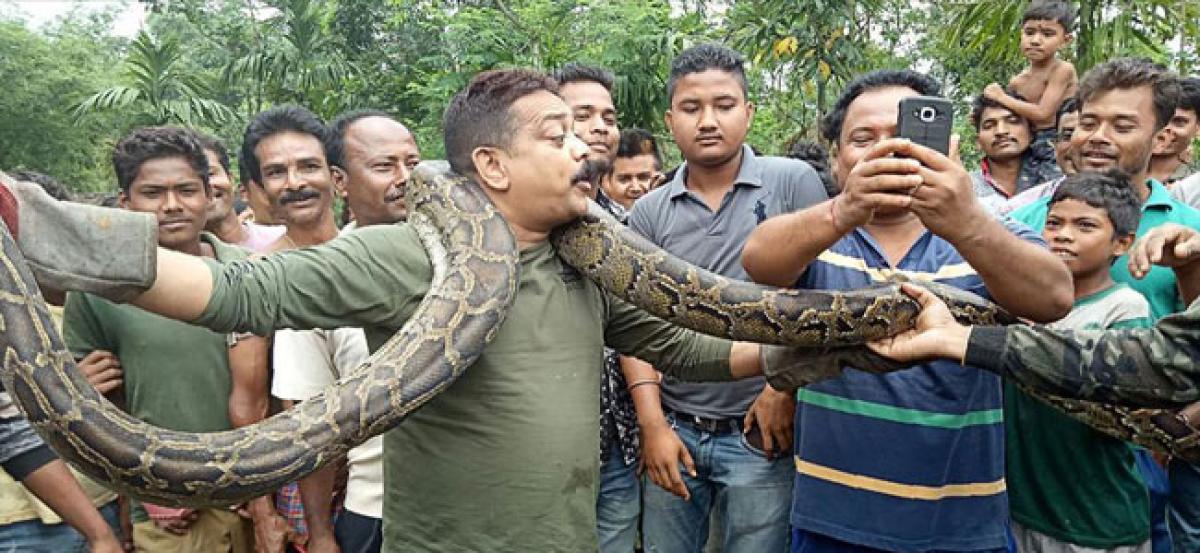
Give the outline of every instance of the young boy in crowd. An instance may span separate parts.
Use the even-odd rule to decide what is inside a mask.
[[[650,132],[639,128],[624,129],[620,135],[617,151],[607,174],[603,176],[601,186],[603,194],[609,200],[617,203],[627,211],[631,210],[635,201],[658,186],[662,181],[662,159],[656,139]]]
[[[1031,65],[1011,80],[1008,86],[1025,100],[1007,94],[1002,86],[994,82],[985,87],[983,95],[1031,121],[1035,130],[1034,140],[1021,168],[1021,176],[1038,184],[1054,179],[1061,174],[1054,155],[1055,123],[1056,115],[1062,103],[1075,94],[1078,79],[1074,65],[1057,57],[1057,51],[1072,41],[1071,31],[1075,17],[1074,11],[1068,3],[1059,1],[1034,2],[1022,15],[1021,50]]]
[[[1100,433],[1038,401],[1009,382],[1005,384],[1004,417],[1006,422],[1008,486],[1013,532],[1020,552],[1065,551],[1150,552],[1150,506],[1145,484],[1139,473],[1133,448],[1126,443]],[[1140,204],[1125,174],[1112,170],[1102,173],[1082,173],[1068,176],[1052,195],[1043,234],[1049,248],[1065,262],[1073,276],[1076,302],[1068,316],[1048,326],[1065,330],[1113,329],[1151,326],[1149,302],[1126,284],[1113,281],[1111,264],[1131,247],[1140,217]]]

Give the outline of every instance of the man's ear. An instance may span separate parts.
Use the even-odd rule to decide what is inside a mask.
[[[345,199],[347,195],[346,187],[348,180],[348,175],[341,167],[335,166],[331,166],[330,169],[333,183],[337,196]]]
[[[1127,234],[1115,238],[1113,242],[1112,256],[1115,258],[1119,257],[1127,253],[1130,249],[1135,241],[1135,234]]]
[[[510,183],[505,162],[507,158],[500,149],[493,147],[478,147],[472,151],[471,157],[474,168],[480,184],[485,187],[498,191],[508,191]]]
[[[129,199],[127,193],[124,191],[119,191],[117,198],[117,206],[123,209],[128,209],[128,201]]]
[[[1165,126],[1157,132],[1154,137],[1152,151],[1152,155],[1161,155],[1166,153],[1166,149],[1177,136],[1173,128],[1169,126]]]
[[[664,112],[664,122],[666,127],[669,131],[672,127],[672,111],[669,109]]]
[[[747,101],[747,104],[748,120],[752,122],[756,111],[756,105],[752,102]]]
[[[1073,34],[1069,32],[1067,32],[1064,36],[1064,45],[1068,45],[1072,43],[1074,38]]]

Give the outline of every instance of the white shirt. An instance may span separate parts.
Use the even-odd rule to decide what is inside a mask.
[[[280,330],[275,333],[273,347],[273,363],[274,373],[271,394],[280,399],[300,401],[313,397],[358,367],[369,356],[364,332],[359,328],[346,327],[333,330]],[[382,519],[383,487],[383,435],[372,438],[347,453],[349,473],[347,485],[345,508],[359,515]]]

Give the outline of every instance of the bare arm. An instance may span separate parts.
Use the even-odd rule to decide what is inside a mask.
[[[1070,63],[1062,62],[1054,71],[1038,102],[1034,103],[1020,100],[1009,95],[998,85],[990,86],[985,89],[985,95],[1026,119],[1037,122],[1043,122],[1054,118],[1058,109],[1067,96],[1075,81],[1075,69]]]
[[[121,552],[122,548],[111,528],[92,503],[61,459],[55,459],[26,476],[21,483],[61,517],[63,521],[83,534],[91,546],[93,552]]]
[[[1057,320],[1071,309],[1074,294],[1071,276],[1065,265],[1046,249],[1016,236],[998,220],[985,211],[976,199],[969,176],[960,164],[934,150],[909,142],[901,152],[920,161],[923,185],[913,193],[912,209],[930,231],[951,243],[978,274],[997,303],[1019,316],[1041,322]]]
[[[751,233],[743,250],[742,261],[744,268],[755,282],[782,287],[794,286],[810,263],[821,253],[838,241],[845,233],[840,231],[834,219],[834,210],[838,201],[837,197],[794,213],[777,216],[766,220]]]
[[[1016,315],[1038,322],[1048,322],[1060,319],[1071,309],[1074,293],[1071,275],[1065,264],[1046,249],[1012,234],[1004,225],[985,213],[962,238],[950,241],[977,272],[995,301]]]
[[[905,208],[909,203],[908,191],[919,185],[921,180],[917,173],[919,166],[915,161],[888,157],[896,148],[899,142],[884,140],[873,146],[846,177],[842,193],[830,200],[791,214],[776,217],[766,220],[752,232],[743,251],[743,264],[749,275],[757,282],[779,286],[794,286],[809,264],[839,239],[855,228],[869,222],[877,208]]]
[[[250,425],[265,418],[268,412],[269,398],[269,381],[270,377],[268,359],[270,344],[268,339],[254,336],[239,338],[236,344],[230,347],[228,354],[232,383],[228,407],[230,422],[234,428]]]
[[[234,428],[250,425],[266,418],[269,406],[268,389],[270,376],[268,361],[270,341],[265,338],[250,336],[240,339],[230,347],[228,353],[232,384],[228,407],[230,422]],[[276,511],[270,495],[251,500],[246,507],[253,522],[256,542],[262,552],[282,552],[285,545],[288,529],[287,522]]]
[[[201,258],[159,247],[157,253],[157,276],[152,286],[139,296],[133,299],[131,303],[143,309],[170,318],[183,321],[195,321],[203,313],[212,296],[213,282],[210,268]]]

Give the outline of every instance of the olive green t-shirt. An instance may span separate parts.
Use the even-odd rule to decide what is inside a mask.
[[[120,361],[123,372],[123,387],[127,410],[133,417],[166,429],[193,432],[211,432],[231,429],[228,406],[231,383],[226,335],[203,328],[157,315],[130,305],[119,304],[85,293],[69,293],[65,304],[63,325],[66,344],[78,360],[94,350],[110,350]],[[213,246],[217,259],[222,262],[242,260],[247,256],[246,250],[222,242],[205,232],[200,239]]]
[[[521,251],[521,278],[513,307],[493,342],[458,381],[385,435],[384,551],[394,552],[492,552],[501,551],[574,552],[597,550],[595,510],[599,456],[599,383],[604,342],[619,351],[637,356],[685,379],[728,380],[729,342],[673,327],[607,295],[559,259],[548,242]],[[373,352],[409,318],[428,288],[433,270],[413,228],[403,224],[365,228],[320,246],[269,256],[256,262],[213,267],[215,285],[211,301],[198,323],[223,331],[238,329],[262,334],[277,328],[363,327]]]

